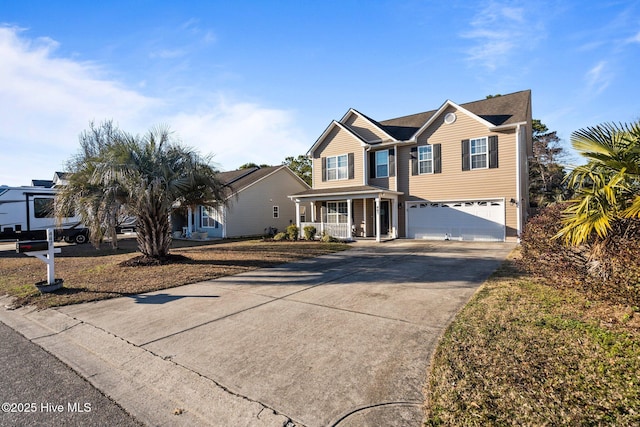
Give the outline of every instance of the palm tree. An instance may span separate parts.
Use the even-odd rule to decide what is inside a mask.
[[[169,216],[172,210],[179,205],[188,206],[198,204],[217,207],[224,203],[224,187],[217,178],[217,170],[211,165],[208,157],[202,157],[195,151],[178,144],[167,127],[155,127],[142,137],[126,135],[110,148],[97,165],[93,182],[98,184],[103,188],[119,188],[125,195],[123,202],[129,212],[137,218],[136,226],[138,247],[144,257],[155,260],[164,260],[168,255],[171,242],[171,229]]]
[[[594,235],[601,239],[606,237],[614,222],[622,218],[640,217],[640,121],[630,124],[604,124],[579,130],[572,134],[571,141],[574,148],[588,160],[586,164],[575,168],[568,177],[568,184],[575,189],[575,196],[565,211],[564,226],[556,237],[564,238],[566,243],[576,245],[586,242]]]
[[[83,223],[89,230],[89,238],[97,248],[105,235],[110,236],[112,248],[118,248],[116,226],[118,212],[122,207],[124,193],[118,185],[102,186],[95,178],[96,165],[100,160],[122,137],[122,132],[110,121],[106,121],[97,126],[91,121],[89,130],[82,132],[79,139],[81,148],[78,154],[67,163],[68,179],[68,184],[61,188],[56,198],[56,215],[58,219],[67,216],[69,212],[74,212],[79,215]]]

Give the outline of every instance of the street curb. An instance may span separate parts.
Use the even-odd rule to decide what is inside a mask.
[[[249,426],[278,426],[293,425],[288,418],[259,403],[229,392],[215,382],[169,360],[165,359],[94,326],[78,320],[53,309],[39,311],[30,307],[13,310],[0,308],[0,321],[4,323],[61,360],[85,378],[95,387],[114,400],[139,421],[147,425],[161,426],[224,425]],[[0,307],[10,304],[10,297],[0,297]]]

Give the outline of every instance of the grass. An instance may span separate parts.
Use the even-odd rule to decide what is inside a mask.
[[[627,307],[589,300],[575,291],[553,288],[519,271],[512,255],[476,294],[446,331],[434,355],[426,389],[426,426],[461,426],[516,425],[520,426],[593,425],[631,426],[640,424],[640,314]]]
[[[174,241],[171,252],[188,258],[182,262],[155,266],[133,267],[124,267],[119,264],[138,255],[135,238],[126,238],[119,241],[119,249],[114,250],[106,243],[98,251],[89,244],[65,246],[55,259],[55,277],[64,279],[64,287],[52,293],[42,294],[35,288],[35,283],[46,279],[46,265],[38,259],[10,251],[0,252],[0,295],[7,294],[15,297],[14,306],[33,305],[39,308],[45,308],[111,298],[128,294],[135,294],[169,288],[276,265],[346,249],[348,245],[342,243],[298,242],[270,242],[258,240],[224,241],[214,243]]]

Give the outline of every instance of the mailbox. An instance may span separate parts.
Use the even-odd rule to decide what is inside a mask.
[[[41,251],[47,251],[49,247],[49,242],[46,240],[37,240],[33,241],[28,241],[16,242],[16,252],[21,253]]]

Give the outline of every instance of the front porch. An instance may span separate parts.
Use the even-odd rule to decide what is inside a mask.
[[[326,234],[342,240],[353,240],[357,238],[372,238],[378,242],[389,239],[394,239],[398,237],[398,198],[402,193],[370,186],[363,186],[346,189],[309,190],[289,197],[296,203],[296,211],[297,225],[302,235],[305,226],[314,226],[318,235]],[[310,212],[303,212],[300,205],[310,203]]]

